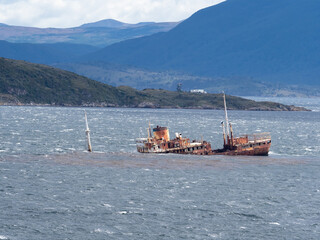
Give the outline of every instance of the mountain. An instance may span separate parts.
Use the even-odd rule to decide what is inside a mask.
[[[105,28],[126,29],[130,29],[137,28],[145,26],[150,26],[148,27],[155,26],[162,26],[166,28],[167,26],[168,30],[178,24],[179,23],[173,22],[164,22],[160,23],[152,22],[142,22],[135,24],[124,23],[113,19],[106,19],[97,22],[85,24],[81,25],[80,28],[96,28],[100,27]]]
[[[84,24],[78,27],[68,28],[38,28],[18,26],[11,26],[3,24],[0,24],[0,40],[3,40],[14,43],[64,43],[83,44],[92,45],[98,47],[104,47],[113,43],[125,40],[139,37],[154,34],[154,33],[167,31],[179,24],[175,22],[168,22],[158,23],[152,22],[133,24],[129,24],[110,19],[103,20],[93,23]]]
[[[94,28],[98,27],[109,28],[116,28],[120,29],[122,28],[126,28],[135,24],[129,24],[125,23],[112,19],[104,19],[106,20],[101,20],[93,23],[89,23],[81,25],[80,28]]]
[[[201,94],[182,92],[173,92],[162,90],[147,89],[140,91],[124,86],[116,88],[72,73],[47,66],[3,58],[0,58],[0,104],[43,104],[56,105],[79,106],[109,106],[132,107],[173,108],[198,108],[219,109],[223,108],[223,103],[221,94]],[[305,109],[268,102],[257,102],[237,97],[227,96],[229,109],[254,110],[277,110],[282,111],[305,110]]]
[[[0,57],[10,58],[13,59],[31,61],[29,62],[48,64],[53,63],[73,61],[78,57],[92,52],[97,50],[99,48],[92,46],[88,45],[76,44],[65,43],[45,44],[18,43],[10,43],[6,41],[0,41]]]
[[[251,79],[257,81],[279,84],[314,85],[320,86],[319,76],[320,72],[320,0],[228,0],[217,5],[199,11],[170,31],[114,44],[87,56],[86,60],[91,62],[101,61],[127,65],[150,70],[163,71],[173,70],[198,76],[222,78]]]

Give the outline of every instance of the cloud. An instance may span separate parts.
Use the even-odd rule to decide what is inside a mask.
[[[78,26],[85,23],[93,22],[104,19],[114,19],[125,22],[134,23],[148,21],[154,21],[158,22],[167,21],[179,21],[185,19],[198,10],[221,2],[224,0],[134,0],[136,1],[128,0],[59,0],[0,0],[0,22],[11,25],[43,27],[71,27]]]

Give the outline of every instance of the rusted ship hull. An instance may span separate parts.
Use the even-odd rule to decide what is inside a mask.
[[[209,152],[212,152],[210,144],[206,142],[202,142],[204,143],[199,143],[194,145],[190,145],[179,147],[168,148],[164,146],[159,145],[155,145],[151,146],[148,143],[144,146],[139,146],[137,147],[137,151],[141,153],[163,153],[184,154],[189,154],[204,155],[208,155]],[[174,140],[172,140],[167,143],[175,143],[178,141]]]
[[[251,148],[245,149],[235,149],[231,150],[227,149],[223,149],[209,150],[205,148],[199,149],[191,150],[187,147],[183,148],[165,149],[157,151],[150,150],[145,148],[137,148],[138,152],[143,153],[164,153],[181,154],[202,155],[221,155],[238,156],[242,155],[251,156],[268,156],[269,150],[271,146],[271,142],[269,143],[268,143],[263,146],[259,146]]]
[[[246,148],[240,148],[229,150],[231,149],[219,149],[213,150],[209,152],[194,152],[194,154],[201,155],[225,155],[236,156],[240,155],[251,156],[268,156],[270,147],[271,147],[271,141],[267,141],[269,142],[265,142],[264,144]]]

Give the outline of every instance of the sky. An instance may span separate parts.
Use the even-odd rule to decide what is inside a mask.
[[[146,22],[151,21],[158,22],[179,21],[187,18],[197,11],[203,8],[214,5],[224,0],[0,0],[0,23],[19,26],[42,27],[50,27],[63,28],[80,26],[85,23],[94,22],[105,19],[113,19],[124,22],[129,23]]]

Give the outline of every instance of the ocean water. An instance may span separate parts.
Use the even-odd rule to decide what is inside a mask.
[[[320,161],[320,112],[261,112],[229,111],[229,117],[236,133],[270,132],[272,136],[272,145],[269,157],[246,157],[200,156],[137,154],[135,147],[135,138],[147,136],[147,124],[168,126],[172,137],[176,131],[193,139],[204,139],[210,141],[215,149],[222,146],[222,131],[220,125],[224,113],[220,111],[204,110],[128,109],[106,108],[86,108],[94,153],[86,153],[84,108],[20,107],[0,107],[0,239],[163,239],[320,239]],[[314,99],[310,105],[315,110],[320,108]]]

